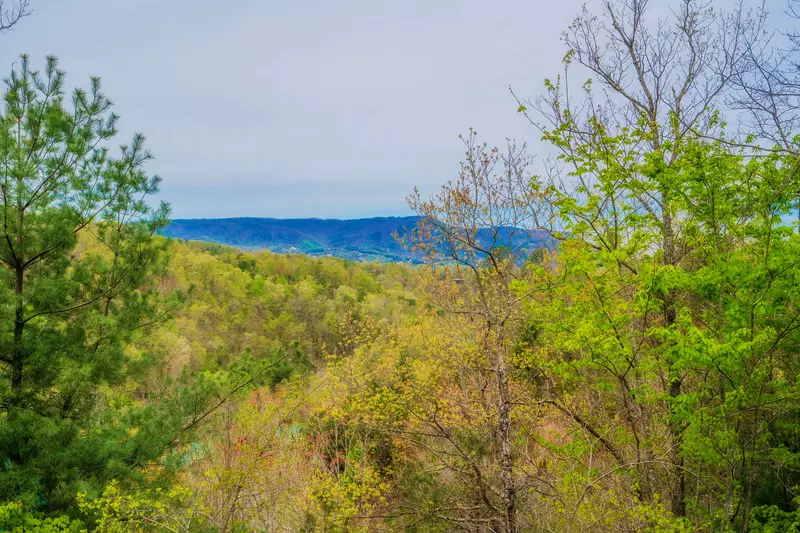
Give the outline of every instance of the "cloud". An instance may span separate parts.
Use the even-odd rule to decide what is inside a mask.
[[[174,1],[115,2],[96,0],[36,1],[34,15],[2,39],[2,58],[8,66],[19,52],[28,51],[39,65],[47,53],[59,55],[72,83],[83,83],[90,74],[101,75],[122,119],[123,135],[144,131],[157,158],[151,169],[165,178],[164,197],[173,204],[175,216],[305,216],[357,216],[367,211],[394,214],[405,209],[404,197],[416,185],[430,191],[455,175],[463,151],[456,136],[474,126],[489,142],[502,143],[506,136],[535,141],[536,135],[518,115],[507,89],[510,83],[524,95],[538,94],[544,78],[558,73],[563,49],[558,37],[580,6],[580,1],[545,2],[452,0],[388,2],[350,1],[247,2]]]

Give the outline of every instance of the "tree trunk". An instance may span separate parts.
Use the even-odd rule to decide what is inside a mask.
[[[685,483],[684,460],[681,451],[681,446],[683,429],[683,425],[680,421],[674,420],[671,423],[672,443],[671,462],[673,463],[675,480],[672,490],[672,499],[671,510],[674,515],[678,517],[684,517],[686,513],[685,498]],[[676,378],[671,378],[670,389],[670,397],[673,399],[680,395],[682,384],[680,379]]]
[[[505,362],[501,356],[496,369],[498,390],[500,402],[499,407],[499,427],[498,435],[500,443],[500,469],[502,488],[502,493],[505,511],[506,533],[518,533],[516,501],[516,489],[513,476],[513,463],[510,432],[510,413],[511,407],[508,374]]]
[[[670,426],[672,451],[671,456],[674,480],[671,492],[671,511],[675,517],[684,517],[686,513],[685,498],[685,489],[686,485],[684,463],[681,451],[682,439],[684,424],[676,418],[673,410]],[[674,231],[672,218],[669,212],[668,196],[665,192],[661,194],[664,212],[663,217],[664,261],[665,265],[675,265],[677,261],[674,237]],[[675,296],[671,291],[664,296],[664,310],[665,326],[669,329],[675,322],[677,317],[674,306]],[[668,373],[670,397],[673,401],[681,395],[682,381],[679,375],[674,375],[671,367]],[[669,366],[673,367],[670,361]]]
[[[24,270],[21,266],[17,266],[15,270],[15,284],[16,306],[14,327],[11,372],[11,383],[12,393],[11,398],[12,406],[17,407],[22,406],[23,396],[23,374],[25,355],[25,351],[23,343],[23,335],[25,323],[24,316],[23,286]]]
[[[752,476],[749,472],[745,472],[746,477],[744,501],[742,523],[742,527],[741,529],[742,533],[748,533],[749,529],[749,524],[752,505],[752,497],[753,487]]]

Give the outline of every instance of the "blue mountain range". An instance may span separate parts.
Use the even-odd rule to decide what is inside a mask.
[[[205,241],[239,248],[245,250],[268,250],[279,253],[301,253],[314,256],[333,256],[356,261],[417,262],[420,258],[398,243],[393,236],[395,232],[402,235],[414,228],[421,218],[416,216],[402,217],[384,217],[357,219],[319,219],[315,218],[293,219],[258,218],[188,219],[175,219],[163,233],[167,236],[179,239]],[[549,241],[544,235],[536,235],[532,240],[530,249],[546,246]]]

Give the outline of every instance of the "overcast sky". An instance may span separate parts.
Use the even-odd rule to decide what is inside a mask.
[[[71,84],[86,85],[89,75],[99,75],[121,118],[121,143],[133,132],[143,132],[156,159],[149,168],[164,179],[161,196],[172,204],[175,218],[246,216],[285,217],[353,217],[406,214],[405,197],[416,185],[428,193],[456,175],[463,150],[456,136],[473,126],[489,143],[502,143],[506,137],[535,142],[536,134],[517,113],[508,87],[527,97],[540,93],[544,77],[557,75],[564,49],[559,36],[582,6],[582,0],[533,1],[491,0],[326,0],[215,1],[205,0],[32,0],[34,14],[0,39],[0,69],[4,77],[19,54],[26,51],[39,69],[48,53],[58,56]]]

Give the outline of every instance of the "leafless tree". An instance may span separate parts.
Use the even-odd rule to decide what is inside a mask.
[[[21,19],[30,15],[33,11],[30,4],[30,0],[15,0],[9,3],[0,0],[0,32],[10,31]]]
[[[800,150],[796,136],[800,121],[800,34],[793,26],[787,30],[771,30],[766,21],[767,13],[762,7],[754,21],[752,31],[745,34],[742,43],[741,56],[737,58],[731,81],[732,90],[728,95],[725,103],[734,111],[741,113],[743,126],[746,132],[754,134],[762,140],[771,143],[770,149],[796,153]],[[788,0],[784,20],[795,22],[800,18],[800,1]]]
[[[474,417],[487,419],[494,460],[487,464],[477,460],[474,450],[466,449],[436,417],[435,399],[423,418],[440,445],[436,457],[457,457],[470,468],[459,474],[471,479],[480,496],[476,503],[481,512],[470,519],[476,531],[500,531],[514,533],[520,532],[519,497],[528,487],[522,483],[519,453],[514,444],[514,408],[520,404],[514,391],[509,353],[521,324],[521,298],[510,285],[521,271],[519,265],[539,243],[542,234],[532,229],[536,226],[535,215],[529,208],[536,193],[530,187],[529,156],[512,142],[502,151],[478,142],[472,130],[463,140],[466,154],[458,177],[428,199],[423,199],[418,191],[408,199],[409,206],[423,217],[408,243],[430,261],[431,271],[422,290],[427,301],[444,312],[450,331],[463,333],[467,344],[477,351],[476,359],[456,357],[464,398],[462,409],[467,419],[474,403],[482,406]],[[459,513],[447,513],[441,517],[451,522],[465,519],[463,507]],[[452,347],[438,348],[451,351],[466,350],[454,342]],[[474,401],[465,399],[475,394],[479,398]]]

